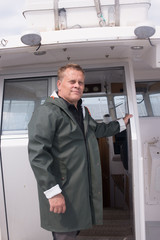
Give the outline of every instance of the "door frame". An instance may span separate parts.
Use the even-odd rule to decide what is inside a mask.
[[[8,240],[9,238],[8,228],[7,217],[7,212],[5,198],[5,190],[4,186],[3,171],[2,161],[1,154],[1,142],[2,124],[2,110],[3,94],[4,84],[4,80],[1,76],[0,79],[0,111],[1,115],[0,120],[0,190],[1,188],[0,195],[0,229],[0,240]]]
[[[144,171],[142,154],[141,145],[140,129],[139,122],[138,108],[137,107],[136,96],[135,83],[133,67],[132,63],[130,59],[129,58],[126,64],[124,64],[126,89],[127,93],[128,105],[129,113],[134,115],[133,116],[130,120],[130,135],[131,139],[130,140],[131,146],[132,172],[132,183],[133,201],[134,225],[135,235],[135,239],[138,240],[144,240],[146,239],[145,232],[145,211],[144,190]]]

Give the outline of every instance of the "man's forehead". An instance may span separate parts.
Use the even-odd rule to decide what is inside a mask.
[[[64,73],[64,77],[65,75],[69,76],[76,75],[74,76],[78,75],[81,75],[81,78],[84,79],[85,75],[84,77],[84,73],[78,70],[71,68],[69,68],[65,70]]]

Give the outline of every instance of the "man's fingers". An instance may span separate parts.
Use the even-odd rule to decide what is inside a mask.
[[[66,211],[66,207],[65,200],[62,194],[59,194],[55,196],[50,199],[49,198],[50,210],[52,212],[60,214],[58,213],[64,213]]]
[[[61,208],[60,207],[58,208],[59,207],[54,207],[53,212],[56,213],[60,213],[61,212]]]
[[[132,119],[133,115],[132,114],[128,114],[122,119],[124,119],[125,125],[127,125],[131,117]]]
[[[54,211],[54,207],[52,206],[50,206],[50,212],[53,212]]]
[[[54,207],[52,210],[53,212],[58,214],[63,213],[66,211],[66,206],[62,206],[64,207]]]
[[[66,205],[64,205],[62,209],[62,213],[65,213],[66,209]]]

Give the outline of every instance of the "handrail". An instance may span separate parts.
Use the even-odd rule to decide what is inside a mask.
[[[120,26],[120,7],[119,0],[115,0],[115,26]]]
[[[59,22],[58,9],[58,1],[60,0],[53,0],[54,4],[54,11],[55,25],[55,30],[59,30]]]

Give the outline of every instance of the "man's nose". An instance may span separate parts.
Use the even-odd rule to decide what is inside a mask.
[[[75,82],[74,86],[77,88],[79,88],[80,85],[78,81],[76,82]]]

